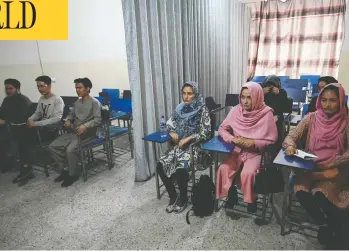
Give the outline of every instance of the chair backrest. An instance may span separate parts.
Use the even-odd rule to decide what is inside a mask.
[[[132,99],[132,95],[130,90],[124,90],[123,95],[123,99]]]
[[[301,74],[300,79],[305,79],[309,81],[311,85],[311,86],[316,85],[318,84],[319,78],[322,76],[318,75],[302,75]]]
[[[103,92],[109,93],[108,94],[110,99],[119,98],[120,98],[120,90],[118,89],[107,89],[103,88],[102,91]]]
[[[303,117],[308,114],[309,109],[309,105],[308,104],[304,104],[302,108],[302,117]]]
[[[263,83],[265,78],[267,77],[265,76],[255,76],[252,80],[251,82],[262,83]]]
[[[132,101],[128,99],[111,99],[110,102],[110,107],[112,111],[120,111],[128,113],[132,113]]]
[[[225,105],[225,107],[234,106],[238,105],[239,103],[239,94],[226,94]]]
[[[109,124],[110,116],[110,111],[108,106],[107,105],[103,105],[101,109],[101,115],[103,124]]]
[[[301,89],[301,91],[304,87],[308,87],[308,80],[304,79],[286,79],[282,84],[282,88],[286,88]]]
[[[206,97],[205,100],[206,105],[210,112],[218,107],[218,106],[215,102],[213,98],[214,97]]]
[[[279,76],[281,84],[282,86],[283,84],[283,82],[289,79],[289,76]]]
[[[62,120],[67,119],[65,118],[69,115],[70,111],[70,106],[66,105],[65,105],[63,109],[63,111]]]
[[[287,93],[288,96],[292,98],[294,102],[298,102],[304,103],[306,100],[306,91],[302,90],[303,89],[288,88],[284,88],[284,89]]]
[[[109,94],[106,92],[99,92],[99,97],[101,97],[104,99],[98,100],[102,103],[101,104],[109,105],[110,101]]]
[[[74,104],[78,99],[78,97],[76,96],[61,96],[61,97],[63,100],[65,105],[72,107]]]
[[[211,133],[210,138],[213,138],[215,136],[215,132],[217,121],[216,114],[214,112],[210,112],[211,126]]]

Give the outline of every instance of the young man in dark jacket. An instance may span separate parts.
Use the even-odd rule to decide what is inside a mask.
[[[32,166],[30,154],[30,140],[28,136],[28,128],[26,124],[27,120],[30,115],[31,102],[28,97],[25,96],[20,93],[20,82],[15,79],[6,79],[4,83],[7,96],[4,100],[0,109],[0,126],[2,127],[6,125],[9,127],[10,131],[11,139],[17,144],[20,161],[21,166],[20,173],[12,182],[16,183],[32,177]]]

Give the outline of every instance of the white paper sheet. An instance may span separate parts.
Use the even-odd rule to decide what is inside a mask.
[[[318,157],[312,154],[305,152],[301,150],[297,149],[297,153],[293,156],[296,156],[303,159],[308,160],[316,158],[318,158]]]

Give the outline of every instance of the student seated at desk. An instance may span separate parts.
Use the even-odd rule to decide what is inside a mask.
[[[62,171],[60,175],[55,180],[55,182],[64,182],[60,185],[63,187],[67,187],[73,184],[79,177],[77,168],[78,160],[78,136],[80,136],[82,144],[96,137],[97,127],[102,123],[101,112],[101,105],[98,100],[90,96],[90,90],[92,87],[91,81],[87,78],[80,78],[75,80],[74,79],[75,88],[79,98],[75,103],[72,110],[68,116],[64,126],[69,130],[75,130],[71,132],[63,134],[52,142],[49,146],[50,153]],[[65,168],[65,161],[67,160],[69,168],[69,172]]]
[[[281,81],[279,77],[275,75],[268,75],[265,79],[262,85],[264,94],[264,101],[266,105],[273,109],[274,113],[274,116],[278,130],[279,135],[278,136],[278,140],[280,148],[282,143],[284,132],[286,131],[284,123],[284,118],[283,114],[287,109],[288,103],[289,103],[286,91],[281,88]]]
[[[157,165],[157,170],[160,177],[165,186],[170,198],[170,202],[166,208],[166,212],[169,213],[173,212],[180,213],[186,208],[188,200],[187,193],[188,182],[189,180],[188,169],[191,165],[193,168],[197,164],[197,160],[203,158],[202,154],[204,154],[199,147],[194,147],[194,160],[190,159],[190,151],[189,144],[197,141],[209,139],[208,138],[211,132],[211,121],[208,108],[205,105],[205,103],[198,89],[198,84],[194,82],[186,82],[182,88],[182,96],[183,102],[177,106],[171,117],[167,123],[167,127],[172,138],[174,148],[165,155],[161,157],[159,162]],[[178,198],[172,178],[177,180],[180,192],[180,196]],[[196,164],[191,164],[193,162]]]
[[[25,123],[30,115],[30,107],[32,103],[28,97],[20,93],[20,89],[21,85],[19,81],[15,79],[7,79],[4,81],[7,96],[4,100],[0,109],[0,126],[8,125],[10,129],[10,135],[11,139],[17,145],[20,162],[20,173],[13,181],[13,183],[17,183],[28,179],[33,177],[32,172],[32,163],[30,153],[30,140],[28,136],[28,128]],[[3,151],[2,155],[6,153]],[[10,168],[9,166],[4,168]]]
[[[29,128],[40,128],[40,134],[42,142],[50,142],[54,140],[58,135],[58,129],[51,129],[47,128],[48,126],[58,124],[60,123],[63,113],[64,102],[63,102],[62,98],[52,93],[51,88],[51,78],[47,76],[39,76],[36,80],[38,90],[42,96],[39,99],[37,108],[34,114],[28,119],[27,124]]]
[[[284,141],[283,146],[286,150],[285,155],[295,155],[297,146],[319,157],[315,159],[316,165],[316,170],[309,172],[296,172],[294,190],[298,200],[312,218],[321,226],[318,233],[318,238],[320,243],[329,244],[334,242],[338,243],[348,237],[343,237],[344,232],[349,232],[341,230],[341,223],[345,218],[345,212],[349,205],[349,166],[349,152],[348,148],[349,142],[349,135],[348,118],[345,107],[345,92],[343,87],[339,83],[334,83],[325,86],[320,93],[316,105],[317,111],[306,116]]]
[[[273,115],[273,110],[269,107],[265,105],[263,91],[259,84],[250,82],[244,85],[241,90],[240,99],[240,104],[234,107],[220,126],[219,133],[223,140],[235,144],[234,150],[218,169],[217,177],[216,198],[220,199],[228,196],[228,192],[236,175],[240,168],[243,168],[241,172],[241,189],[243,193],[244,200],[248,205],[248,212],[257,212],[256,195],[253,190],[257,168],[260,168],[261,158],[260,151],[269,145],[276,142],[278,135],[276,124]]]

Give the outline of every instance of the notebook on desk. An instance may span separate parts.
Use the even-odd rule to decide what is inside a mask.
[[[219,152],[228,153],[232,152],[235,147],[234,144],[225,142],[220,136],[216,136],[214,137],[202,146],[202,149],[205,150]]]
[[[313,160],[305,160],[301,158],[294,156],[286,156],[284,150],[285,149],[281,149],[279,153],[276,158],[275,158],[273,163],[276,164],[292,167],[308,170],[312,170],[314,168],[314,164]]]

